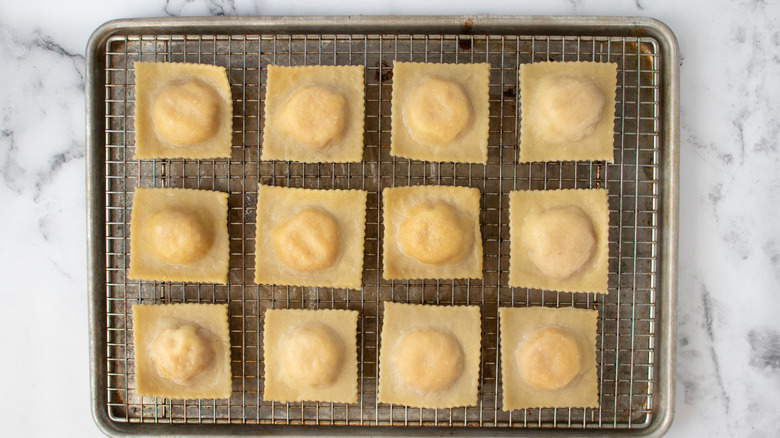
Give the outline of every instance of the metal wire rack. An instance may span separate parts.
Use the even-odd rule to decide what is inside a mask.
[[[650,37],[420,34],[363,34],[123,35],[108,39],[105,48],[105,203],[107,407],[111,420],[122,423],[228,423],[282,425],[413,426],[463,426],[497,429],[515,428],[626,429],[646,427],[653,416],[659,218],[660,55],[658,42]],[[253,283],[257,183],[290,187],[358,189],[369,191],[363,290],[262,286]],[[376,401],[379,339],[383,300],[420,303],[481,305],[483,330],[479,404],[474,407],[432,410],[382,404]],[[507,287],[509,248],[508,193],[518,189],[592,188],[605,187],[609,190],[610,224],[609,294],[600,296]],[[502,410],[497,317],[499,306],[541,306],[597,308],[600,316],[597,345],[600,408]],[[312,164],[260,161],[266,69],[268,65],[363,65],[366,82],[365,154],[362,163]],[[423,162],[389,156],[391,69],[394,60],[433,62],[490,62],[490,121],[488,165]],[[617,62],[618,72],[614,164],[583,162],[518,163],[519,105],[518,66],[543,60]],[[484,278],[480,280],[384,281],[381,276],[381,188],[406,185],[452,185],[478,187],[482,192],[480,221],[484,248]],[[227,67],[234,103],[232,158],[211,160],[133,160],[134,61],[213,63]],[[170,303],[175,302],[228,303],[232,345],[233,395],[229,400],[176,400],[137,396],[134,390],[131,304],[137,303]],[[230,273],[228,285],[133,281],[127,278],[130,207],[135,187],[184,187],[229,192]],[[263,401],[263,315],[266,308],[335,308],[359,310],[359,401],[355,405],[306,402],[284,404]]]

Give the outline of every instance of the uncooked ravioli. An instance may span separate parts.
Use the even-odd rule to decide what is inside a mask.
[[[332,287],[360,289],[362,281],[367,192],[360,190],[326,190],[304,189],[259,185],[258,190],[258,199],[255,254],[255,281],[259,284],[273,284],[295,286]]]
[[[520,99],[520,162],[571,161],[581,160],[614,162],[614,131],[617,84],[617,64],[596,62],[537,62],[528,64],[521,64],[519,71]]]
[[[388,403],[416,407],[437,409],[476,405],[478,398],[478,380],[480,364],[481,327],[480,310],[478,306],[439,306],[397,303],[385,301],[379,357],[379,378],[378,399],[379,403]]]
[[[542,289],[567,292],[585,292],[608,293],[609,225],[609,214],[608,195],[606,189],[563,189],[559,190],[525,190],[513,191],[509,194],[510,236],[509,286]]]
[[[138,396],[164,397],[171,399],[229,398],[232,391],[232,379],[227,304],[216,304],[187,303],[179,304],[132,305],[133,329],[135,391]]]
[[[281,402],[312,401],[338,403],[355,403],[358,397],[357,325],[358,311],[335,309],[268,309],[264,315],[263,339],[264,385],[263,400]]]
[[[383,191],[383,219],[384,225],[383,248],[383,279],[452,278],[482,278],[482,244],[479,224],[480,206],[480,191],[476,188],[445,186],[386,187]]]
[[[599,403],[596,346],[598,311],[578,308],[522,307],[515,308],[501,307],[499,311],[502,389],[502,410],[536,408],[596,408]]]
[[[267,81],[264,102],[264,121],[262,148],[262,160],[280,160],[310,163],[337,162],[359,162],[363,158],[365,111],[365,92],[364,67],[355,65],[317,66],[290,66],[268,65],[267,70]]]
[[[231,157],[232,145],[232,127],[233,109],[230,85],[225,67],[203,64],[151,62],[134,62],[135,82],[134,133],[136,159],[169,158],[202,159]]]
[[[486,164],[489,123],[489,86],[490,66],[486,63],[458,64],[402,62],[395,61],[393,72],[391,136],[390,154],[394,156],[419,160],[474,163]]]
[[[229,267],[229,239],[227,227],[228,206],[226,193],[202,190],[167,188],[139,188],[135,188],[130,223],[130,262],[128,273],[129,279],[157,281],[180,281],[226,283]]]

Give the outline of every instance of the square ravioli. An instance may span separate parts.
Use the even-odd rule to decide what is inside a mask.
[[[413,186],[387,188],[383,189],[383,220],[384,226],[383,249],[383,276],[384,280],[407,279],[437,279],[482,278],[482,243],[479,220],[480,214],[480,191],[476,188],[447,186]]]
[[[478,400],[478,387],[481,345],[481,319],[479,306],[441,306],[397,303],[385,301],[379,361],[379,379],[378,402],[423,408],[440,409],[476,405]]]
[[[519,76],[521,99],[520,162],[603,160],[610,163],[614,161],[614,132],[617,77],[617,64],[592,62],[540,62],[520,65]]]
[[[353,310],[320,309],[316,310],[294,309],[268,309],[265,314],[263,339],[264,351],[264,387],[263,400],[281,402],[310,401],[340,403],[356,403],[358,398],[357,326],[358,312]]]
[[[597,375],[596,344],[598,310],[535,307],[531,308],[499,308],[502,391],[502,410],[534,408],[597,408],[599,404]]]
[[[258,198],[255,259],[255,282],[259,284],[271,284],[293,286],[312,286],[360,289],[362,285],[363,262],[367,192],[360,190],[322,190],[278,187],[259,185]]]
[[[262,150],[262,160],[285,160],[309,163],[332,162],[358,162],[362,160],[364,146],[365,94],[364,66],[284,66],[268,65],[264,115],[265,119]]]
[[[135,372],[135,391],[140,396],[162,397],[171,399],[230,398],[232,390],[232,381],[228,316],[227,304],[209,304],[189,303],[185,304],[133,305],[133,333]]]
[[[228,207],[228,197],[226,193],[202,190],[171,188],[139,188],[135,189],[131,214],[130,233],[130,259],[128,278],[136,280],[163,281],[184,281],[226,284],[229,266],[229,240],[227,223]]]
[[[232,143],[232,124],[233,110],[230,84],[224,67],[204,64],[135,62],[135,105],[134,122],[136,159],[169,158],[201,159],[230,158]]]
[[[489,63],[463,64],[439,64],[395,61],[393,72],[391,135],[391,155],[420,160],[486,164],[489,121]]]
[[[609,219],[608,198],[606,189],[565,189],[540,191],[528,190],[511,192],[509,196],[510,224],[510,253],[509,286],[543,289],[565,292],[583,292],[608,293]]]

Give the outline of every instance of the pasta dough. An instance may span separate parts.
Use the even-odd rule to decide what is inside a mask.
[[[480,359],[481,329],[480,311],[478,306],[439,306],[395,303],[387,301],[384,305],[384,311],[379,362],[380,368],[378,398],[379,402],[434,409],[476,405]]]
[[[206,282],[226,284],[229,266],[229,240],[227,226],[227,193],[188,189],[162,188],[135,188],[130,226],[130,262],[128,278],[137,280]]]
[[[521,99],[520,162],[594,160],[614,161],[613,143],[617,78],[617,63],[577,62],[540,62],[520,65],[519,75]]]
[[[189,304],[133,305],[133,340],[135,351],[135,387],[137,395],[180,399],[207,398],[230,398],[232,386],[227,304]]]
[[[201,64],[136,62],[134,66],[135,72],[135,159],[162,158],[183,158],[198,159],[230,157],[232,144],[232,101],[229,81],[224,67]]]
[[[298,401],[313,401],[343,403],[353,403],[357,401],[358,366],[357,359],[357,327],[358,311],[338,310],[270,309],[266,311],[263,337],[265,385],[263,399],[267,401],[289,402]]]
[[[269,65],[268,70],[262,155],[262,160],[288,160],[308,163],[329,162],[358,162],[362,160],[364,144],[365,85],[363,66],[298,66],[294,67]]]
[[[420,160],[477,163],[486,164],[489,117],[489,64],[447,64],[395,62],[393,76],[391,135],[391,155]]]
[[[532,307],[528,308],[499,308],[502,388],[503,395],[502,409],[507,410],[533,408],[579,407],[598,408],[598,389],[596,359],[596,341],[598,312],[594,310],[567,308]]]

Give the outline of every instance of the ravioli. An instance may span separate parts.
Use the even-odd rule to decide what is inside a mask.
[[[540,191],[512,191],[509,196],[510,226],[510,253],[509,286],[544,289],[566,292],[585,292],[608,293],[609,223],[608,195],[606,189],[565,189]]]
[[[383,278],[387,280],[400,279],[417,279],[482,278],[482,243],[479,223],[480,207],[480,191],[475,188],[447,186],[388,187],[383,190],[383,218],[384,226],[383,249]]]
[[[130,225],[130,259],[128,278],[138,280],[163,281],[188,281],[226,284],[229,266],[229,239],[227,227],[228,197],[226,193],[202,190],[171,188],[140,188],[135,188]]]
[[[594,310],[570,308],[548,308],[544,307],[522,308],[499,308],[502,388],[502,410],[534,408],[598,408],[598,392],[596,350],[596,343],[598,312]]]
[[[446,64],[403,62],[395,62],[393,73],[391,135],[391,155],[419,160],[476,163],[486,164],[489,118],[489,63],[463,64]]]
[[[134,115],[135,159],[169,158],[205,159],[230,157],[232,145],[232,100],[229,80],[224,67],[204,64],[135,62],[135,111]]]
[[[440,306],[396,303],[385,301],[381,336],[378,402],[433,409],[477,405],[481,336],[481,324],[479,306]]]
[[[358,162],[362,160],[364,145],[365,91],[363,66],[285,66],[269,65],[265,99],[265,120],[262,151],[262,160],[286,160],[308,163],[331,162]]]
[[[133,333],[135,372],[135,391],[140,396],[162,397],[172,399],[229,398],[232,390],[230,347],[227,304],[210,304],[188,303],[186,304],[133,305]]]
[[[367,192],[360,190],[321,190],[278,187],[260,185],[258,189],[255,260],[255,281],[259,284],[271,284],[295,286],[314,286],[361,289],[362,277]]]
[[[521,101],[520,162],[563,161],[587,160],[613,162],[615,108],[617,80],[617,63],[579,62],[540,62],[520,65],[519,76]]]
[[[339,403],[355,403],[357,399],[358,371],[357,354],[357,311],[323,309],[315,310],[293,309],[270,309],[266,311],[263,337],[264,353],[264,374],[265,384],[263,396],[264,401],[290,402],[299,401],[313,401]]]

